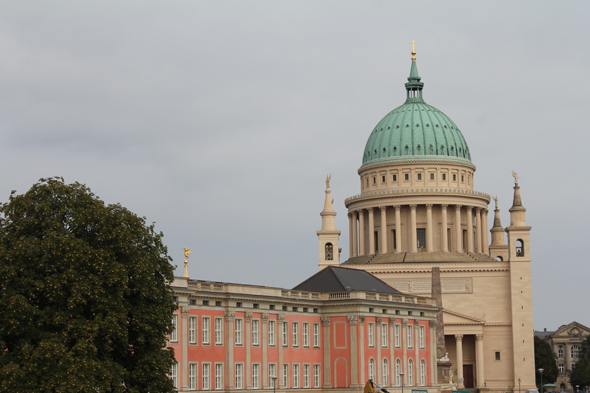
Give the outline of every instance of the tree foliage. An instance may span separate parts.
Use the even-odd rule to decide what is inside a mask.
[[[543,370],[543,384],[554,383],[557,379],[558,375],[557,358],[549,343],[545,340],[535,335],[534,340],[535,362],[535,370],[542,368]],[[541,378],[540,373],[536,372],[536,384],[540,391],[541,388]]]
[[[169,284],[173,278],[173,271],[161,233],[154,232],[154,225],[146,225],[145,219],[137,216],[120,205],[106,205],[84,185],[78,183],[66,184],[62,178],[42,179],[23,195],[11,194],[9,202],[0,205],[0,358],[0,392],[168,392],[175,391],[167,375],[174,360],[173,350],[166,348],[166,337],[169,331],[175,304]]]
[[[582,342],[582,347],[580,353],[580,358],[574,367],[570,375],[570,382],[572,386],[579,385],[581,388],[590,386],[590,336],[587,336]]]

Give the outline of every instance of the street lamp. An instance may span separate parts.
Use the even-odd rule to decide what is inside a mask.
[[[403,373],[399,373],[401,380],[401,393],[403,393],[404,379],[404,375],[406,375],[402,372]]]
[[[518,381],[519,387],[518,391],[519,389],[519,393],[520,393],[521,385],[521,380],[519,377]]]
[[[542,374],[544,370],[543,368],[539,368],[538,370],[540,374],[541,380],[541,393],[543,393],[543,385]]]
[[[270,376],[273,382],[273,392],[276,393],[276,384],[277,376],[272,375]]]

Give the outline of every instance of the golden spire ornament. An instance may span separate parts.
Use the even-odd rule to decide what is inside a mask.
[[[411,51],[412,56],[412,60],[415,61],[416,59],[415,55],[416,57],[415,44],[418,43],[414,41],[416,40],[413,40],[409,43],[412,44],[412,53]]]
[[[190,277],[188,275],[188,259],[191,252],[191,250],[186,248],[187,247],[183,247],[185,259],[184,262],[184,277],[186,278]]]

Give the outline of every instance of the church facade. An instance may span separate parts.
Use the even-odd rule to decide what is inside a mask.
[[[455,389],[475,388],[499,392],[535,389],[531,267],[529,233],[532,227],[527,226],[516,172],[513,203],[510,209],[510,225],[505,228],[501,225],[497,199],[490,242],[488,232],[488,207],[491,197],[475,189],[475,167],[465,138],[454,122],[441,111],[425,103],[423,96],[424,84],[419,76],[414,51],[409,76],[406,86],[407,102],[388,113],[371,131],[362,156],[362,165],[358,171],[360,178],[360,193],[345,200],[349,221],[349,258],[341,265],[370,272],[404,293],[427,296],[431,295],[432,269],[436,266],[440,267],[445,346],[438,348],[437,358],[450,360],[452,364],[450,382]],[[319,269],[340,263],[338,251],[338,234],[329,217],[335,214],[327,202],[322,215],[324,226],[318,232],[320,247]]]

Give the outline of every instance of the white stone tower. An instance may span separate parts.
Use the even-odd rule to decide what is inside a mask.
[[[532,283],[531,272],[530,244],[529,237],[531,226],[526,226],[525,217],[526,210],[522,205],[517,174],[513,172],[515,180],[513,205],[510,209],[510,226],[505,229],[507,233],[510,271],[510,280],[512,311],[513,351],[514,373],[514,386],[517,386],[520,378],[520,389],[535,389],[535,367],[533,337]]]
[[[320,214],[322,217],[322,228],[317,233],[319,240],[319,270],[331,265],[339,265],[340,261],[340,257],[339,238],[341,231],[337,230],[335,226],[335,219],[336,213],[333,208],[333,201],[331,197],[330,183],[331,175],[328,175],[326,181],[325,199],[324,208]]]

